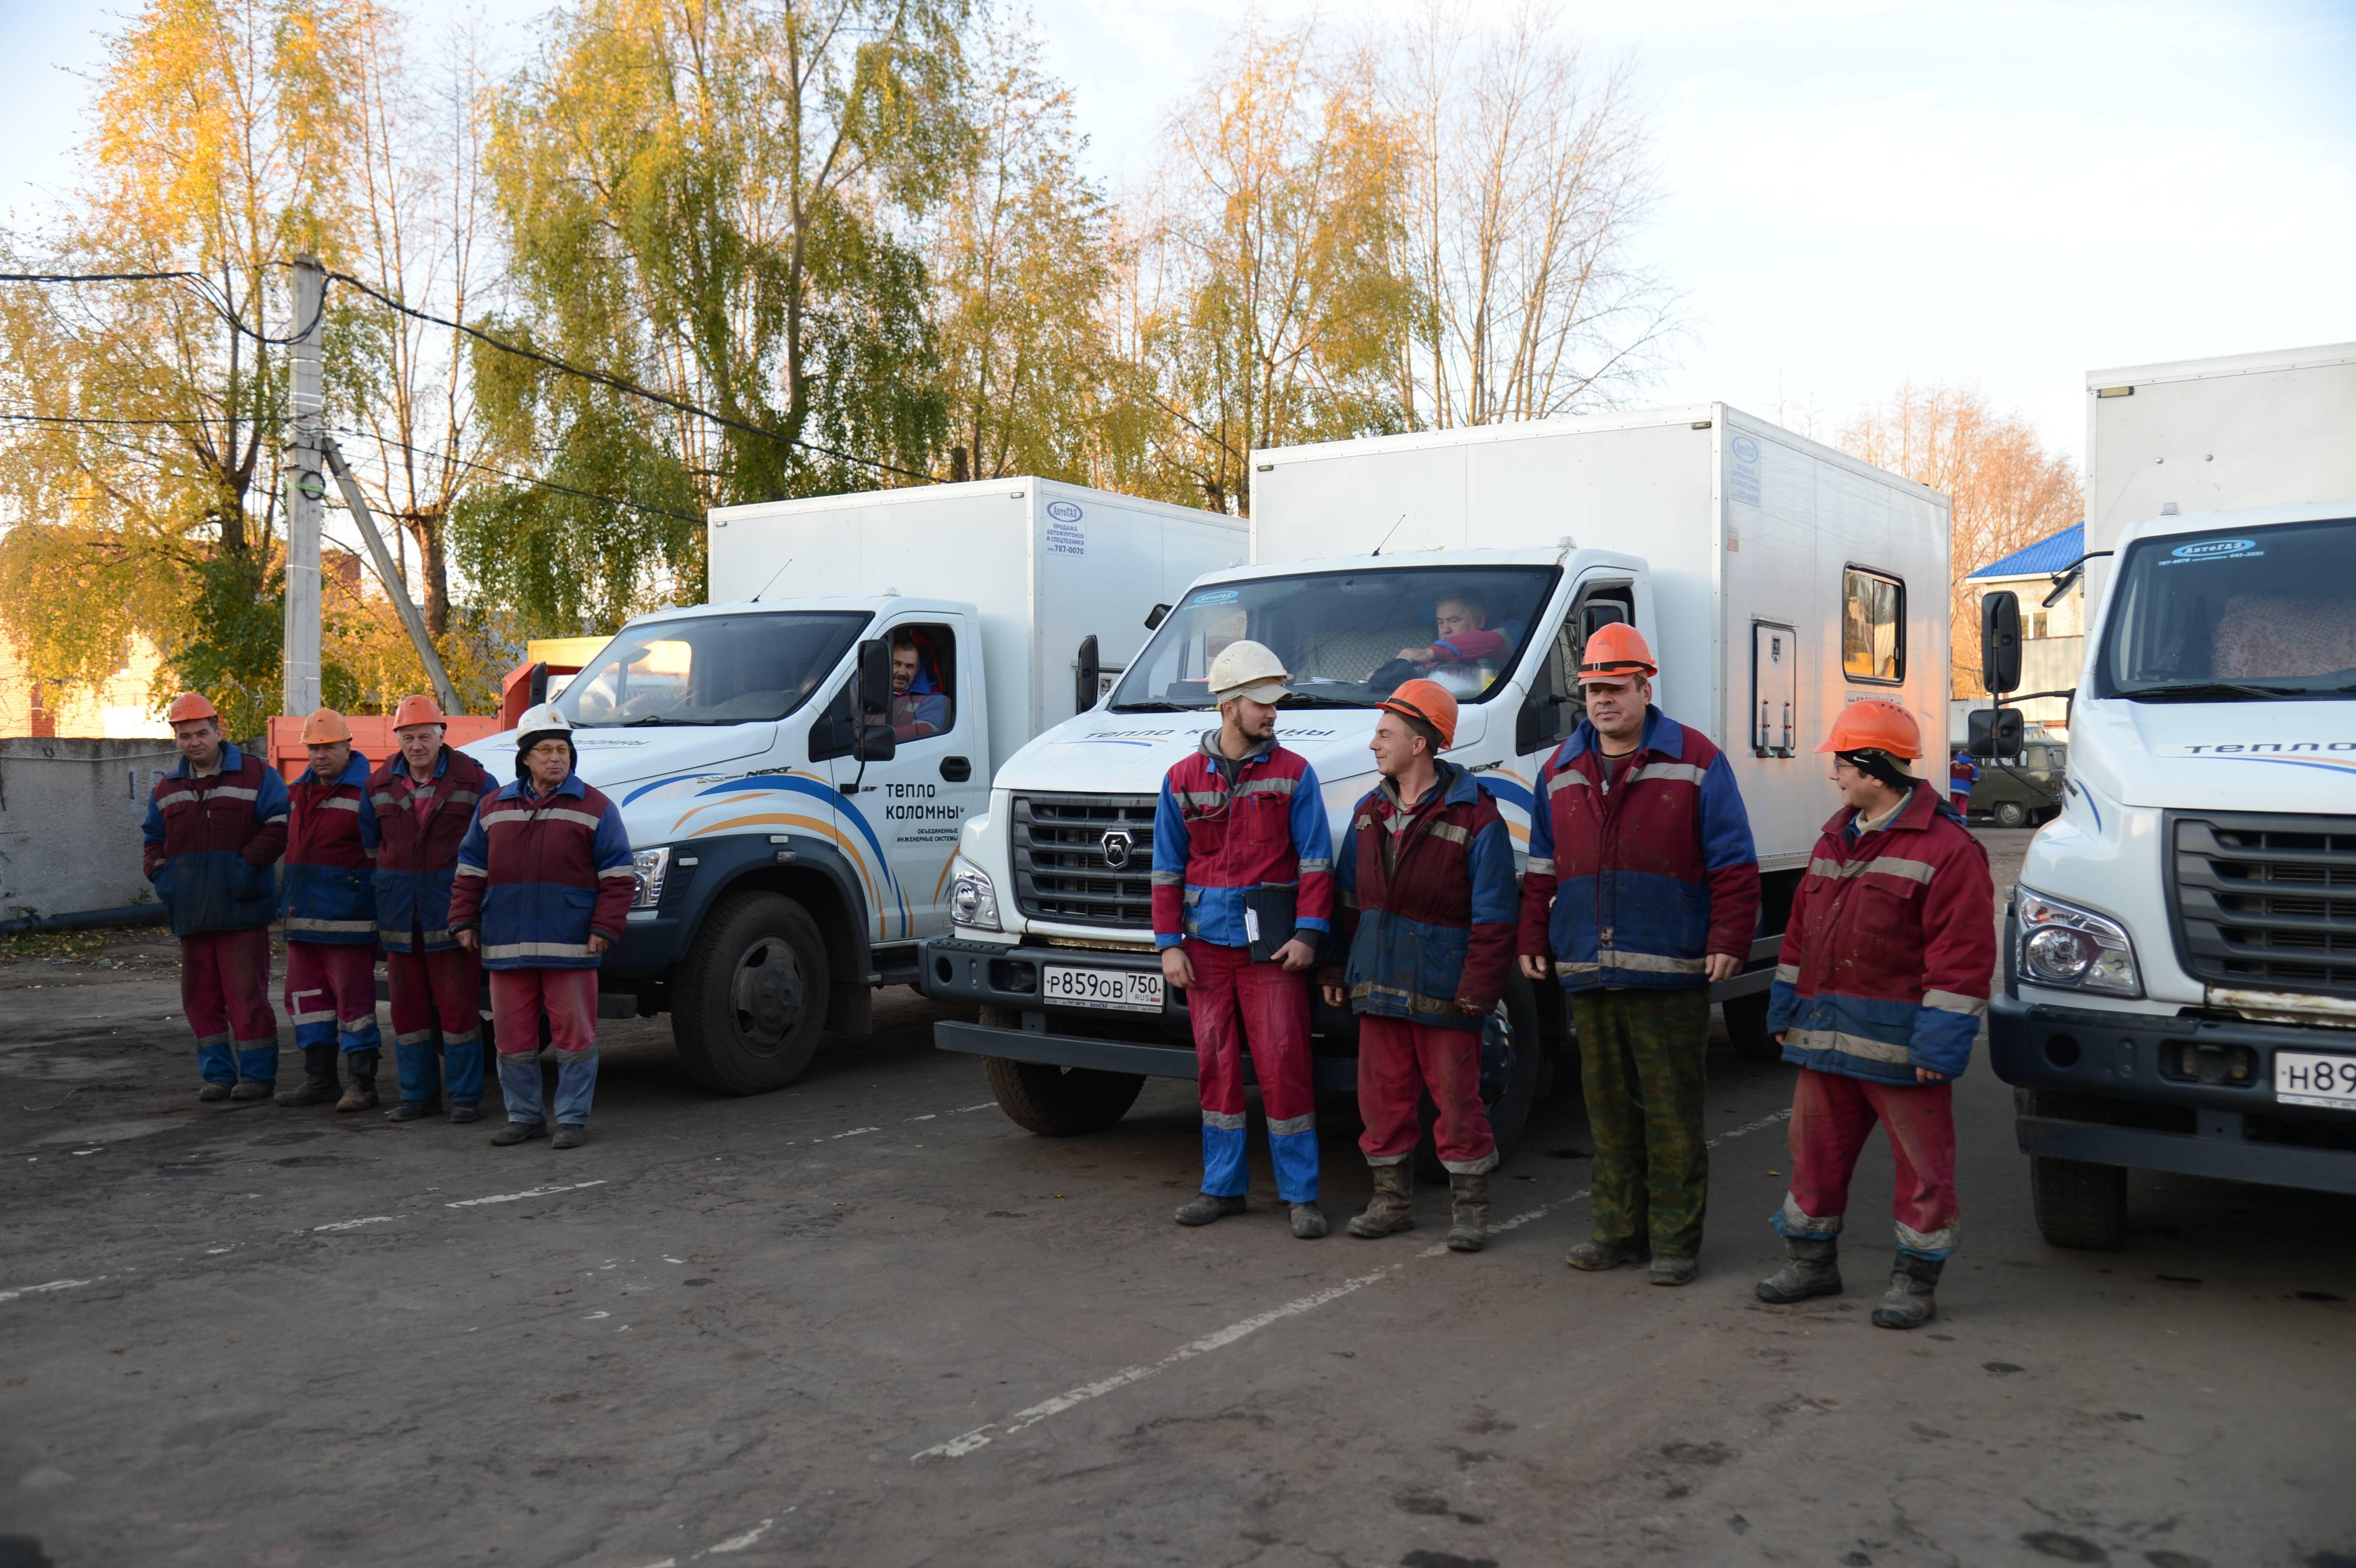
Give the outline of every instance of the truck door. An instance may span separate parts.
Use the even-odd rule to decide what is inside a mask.
[[[1581,581],[1572,605],[1545,651],[1540,671],[1517,720],[1515,771],[1534,787],[1538,771],[1562,741],[1575,731],[1584,715],[1575,678],[1587,638],[1604,624],[1634,621],[1634,583],[1624,578],[1595,578]]]

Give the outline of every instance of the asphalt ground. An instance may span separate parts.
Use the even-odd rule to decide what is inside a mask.
[[[1252,1211],[1196,1232],[1168,1220],[1200,1176],[1192,1085],[1157,1081],[1116,1130],[1063,1141],[1022,1133],[991,1104],[977,1062],[931,1049],[932,1003],[887,992],[873,1040],[830,1045],[795,1089],[746,1101],[701,1095],[670,1058],[662,1019],[608,1026],[590,1145],[491,1148],[495,1117],[469,1128],[258,1104],[201,1105],[166,942],[0,967],[0,1564],[742,1563],[1613,1564],[1617,1563],[2356,1565],[2356,1200],[2138,1174],[2133,1244],[2111,1255],[2051,1250],[2034,1232],[2008,1091],[1978,1063],[1957,1088],[1965,1232],[1930,1328],[1900,1335],[1867,1324],[1890,1265],[1889,1157],[1877,1138],[1853,1194],[1842,1297],[1772,1309],[1750,1286],[1777,1264],[1789,1069],[1710,1055],[1711,1215],[1697,1282],[1678,1291],[1565,1268],[1564,1247],[1585,1235],[1590,1144],[1576,1091],[1540,1106],[1520,1156],[1496,1178],[1495,1239],[1477,1256],[1444,1252],[1445,1193],[1423,1189],[1417,1232],[1373,1243],[1339,1233],[1368,1190],[1345,1106],[1324,1117],[1328,1241],[1290,1239],[1255,1125]],[[2028,834],[1987,832],[2008,882]]]

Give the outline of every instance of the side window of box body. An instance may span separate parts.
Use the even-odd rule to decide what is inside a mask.
[[[1850,564],[1844,569],[1842,582],[1842,646],[1844,677],[1849,682],[1892,686],[1903,685],[1906,661],[1905,614],[1906,588],[1901,578],[1869,568]]]

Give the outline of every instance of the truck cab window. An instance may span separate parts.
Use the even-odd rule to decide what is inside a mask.
[[[776,720],[799,709],[870,622],[865,613],[766,612],[669,620],[623,629],[568,685],[555,704],[575,726],[583,729],[642,725],[719,725]]]
[[[1852,681],[1902,684],[1905,667],[1904,605],[1905,592],[1902,580],[1853,566],[1845,569],[1843,579],[1843,661],[1845,676]]]
[[[955,641],[952,628],[941,623],[896,625],[889,634],[893,668],[892,712],[884,716],[901,745],[948,732],[955,723]]]

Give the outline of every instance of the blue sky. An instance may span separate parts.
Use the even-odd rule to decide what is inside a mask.
[[[1558,14],[1597,59],[1626,58],[1650,112],[1662,199],[1640,252],[1681,291],[1691,331],[1654,395],[1662,402],[1720,399],[1828,433],[1852,411],[1906,379],[1973,383],[2074,457],[2083,446],[2083,373],[2091,368],[2356,338],[2356,0],[2250,0],[2242,4],[1886,4],[1879,0],[1659,0],[1643,6],[1565,4]],[[1280,20],[1309,14],[1298,0],[1187,0],[1154,5],[1033,0],[1055,66],[1072,85],[1098,171],[1115,187],[1151,168],[1158,125],[1203,71],[1218,42],[1249,14]],[[80,5],[0,1],[0,100],[9,151],[0,204],[21,218],[69,181],[83,84],[59,67],[88,67],[102,15]],[[427,22],[475,10],[511,57],[526,47],[538,4],[414,0]],[[1376,23],[1405,7],[1367,0],[1317,7],[1329,26]]]

